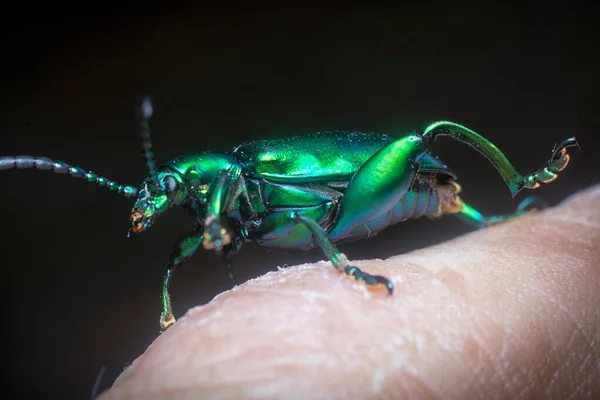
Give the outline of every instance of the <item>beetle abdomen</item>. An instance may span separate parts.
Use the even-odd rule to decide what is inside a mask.
[[[418,176],[411,187],[395,206],[378,217],[365,224],[356,227],[347,235],[338,239],[338,241],[350,242],[362,239],[368,239],[389,226],[408,219],[415,219],[424,216],[432,216],[439,215],[440,211],[440,202],[436,186],[435,178],[428,179],[424,176]]]
[[[390,225],[409,219],[415,219],[427,215],[435,215],[439,213],[439,199],[436,187],[434,183],[417,178],[409,191],[402,197],[401,201],[390,210]]]

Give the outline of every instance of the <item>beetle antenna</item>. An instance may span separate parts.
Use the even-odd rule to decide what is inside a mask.
[[[152,149],[152,144],[150,136],[150,128],[149,121],[153,113],[153,106],[150,98],[145,96],[141,98],[137,109],[138,115],[139,132],[142,139],[142,148],[148,172],[149,184],[149,190],[152,195],[160,194],[162,190],[158,182],[156,166]]]
[[[550,159],[535,173],[524,176],[520,174],[501,151],[492,143],[477,133],[461,125],[452,122],[444,121],[440,121],[430,125],[424,130],[422,137],[425,143],[431,143],[436,140],[438,136],[449,136],[456,140],[466,144],[473,148],[487,158],[498,171],[510,189],[514,198],[523,188],[531,189],[535,189],[539,187],[541,183],[549,183],[556,179],[558,172],[561,172],[568,164],[570,157],[567,152],[567,148],[572,147],[580,147],[577,141],[574,137],[568,138],[554,146]]]
[[[75,178],[85,178],[88,182],[92,182],[101,187],[104,187],[123,195],[127,197],[136,197],[138,193],[137,188],[130,186],[120,185],[103,177],[97,175],[90,171],[86,171],[78,167],[72,166],[60,161],[56,161],[43,157],[20,156],[14,157],[0,157],[0,171],[6,170],[14,168],[21,169],[30,169],[34,168],[40,170],[49,170],[59,174],[67,174]]]
[[[100,386],[101,380],[104,374],[106,369],[104,365],[101,368],[99,373],[93,386],[91,396],[91,400],[96,400],[98,395],[98,393]]]

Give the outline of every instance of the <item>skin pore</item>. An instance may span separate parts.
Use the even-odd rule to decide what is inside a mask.
[[[578,193],[552,209],[534,212],[499,225],[473,232],[438,245],[383,260],[351,261],[364,271],[392,278],[396,290],[391,297],[371,294],[365,288],[341,276],[326,262],[287,268],[264,275],[225,292],[206,305],[192,309],[162,335],[98,399],[240,399],[244,398],[331,399],[453,399],[476,398],[515,399],[542,398],[572,399],[600,397],[600,189],[600,184]]]

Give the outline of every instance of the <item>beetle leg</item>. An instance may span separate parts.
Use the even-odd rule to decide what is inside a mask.
[[[174,244],[169,260],[164,277],[161,297],[162,303],[162,309],[160,321],[161,330],[165,330],[176,321],[172,311],[169,289],[169,285],[174,269],[181,266],[186,261],[196,252],[202,241],[203,227],[200,226],[191,233],[182,237]]]
[[[345,237],[355,228],[371,221],[392,209],[408,191],[413,182],[418,169],[419,160],[426,152],[426,148],[421,137],[417,135],[410,135],[386,145],[369,158],[358,170],[352,178],[341,200],[339,214],[333,227],[330,232],[329,237],[334,240]]]
[[[233,242],[230,245],[225,247],[223,252],[224,260],[228,277],[233,288],[237,285],[233,274],[233,270],[231,264],[233,258],[238,252],[238,248],[234,247]]]
[[[311,231],[316,241],[337,270],[354,279],[358,282],[364,283],[369,286],[374,287],[378,287],[385,286],[389,294],[393,294],[393,284],[386,277],[371,275],[349,264],[347,257],[335,247],[325,231],[318,223],[311,219],[303,216],[296,212],[293,216],[293,220],[296,224],[301,223]]]
[[[430,125],[424,131],[422,135],[424,141],[428,144],[436,140],[438,136],[449,136],[472,147],[488,159],[500,174],[510,189],[513,197],[524,188],[535,189],[539,187],[541,183],[549,183],[557,179],[557,174],[566,168],[570,158],[567,149],[571,147],[580,146],[574,137],[568,138],[555,145],[548,161],[537,172],[525,176],[521,175],[498,148],[492,143],[477,133],[461,125],[446,121],[441,121]]]
[[[221,218],[223,208],[227,203],[230,192],[230,180],[231,174],[226,170],[221,170],[218,174],[212,189],[208,205],[206,218],[204,224],[205,228],[203,240],[203,246],[207,249],[215,249],[220,252],[223,247],[231,242],[231,237],[226,227],[223,226]]]
[[[462,209],[458,212],[453,214],[462,221],[476,228],[481,229],[504,222],[527,213],[531,211],[546,208],[547,205],[536,197],[529,197],[521,202],[514,213],[505,215],[491,216],[485,216],[476,209],[462,201]]]

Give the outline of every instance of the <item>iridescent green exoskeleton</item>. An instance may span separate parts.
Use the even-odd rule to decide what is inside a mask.
[[[0,158],[0,170],[15,168],[36,168],[83,178],[129,197],[136,198],[130,217],[131,232],[138,233],[148,229],[159,215],[174,206],[185,207],[196,222],[195,230],[175,242],[165,273],[162,294],[161,328],[165,329],[175,322],[171,307],[169,285],[173,271],[191,257],[200,247],[224,252],[227,260],[248,241],[272,248],[309,249],[320,247],[336,269],[345,275],[372,288],[382,288],[391,294],[394,286],[386,277],[371,275],[352,265],[346,257],[335,248],[334,243],[354,241],[371,237],[389,226],[411,218],[438,217],[444,214],[453,214],[477,227],[483,227],[512,218],[527,211],[521,206],[515,213],[503,216],[485,217],[459,198],[460,187],[450,169],[428,151],[427,146],[441,136],[447,136],[467,144],[485,156],[499,172],[514,196],[523,189],[534,189],[545,183],[553,181],[569,162],[567,148],[578,145],[575,138],[569,138],[555,146],[547,163],[534,174],[521,175],[497,147],[470,129],[452,122],[437,122],[428,126],[422,133],[411,133],[399,138],[384,134],[339,131],[323,132],[276,140],[259,140],[237,146],[231,153],[200,152],[179,157],[156,169],[151,146],[148,120],[152,113],[152,104],[144,97],[139,108],[140,131],[149,175],[139,188],[120,185],[79,168],[45,158],[25,156]]]

